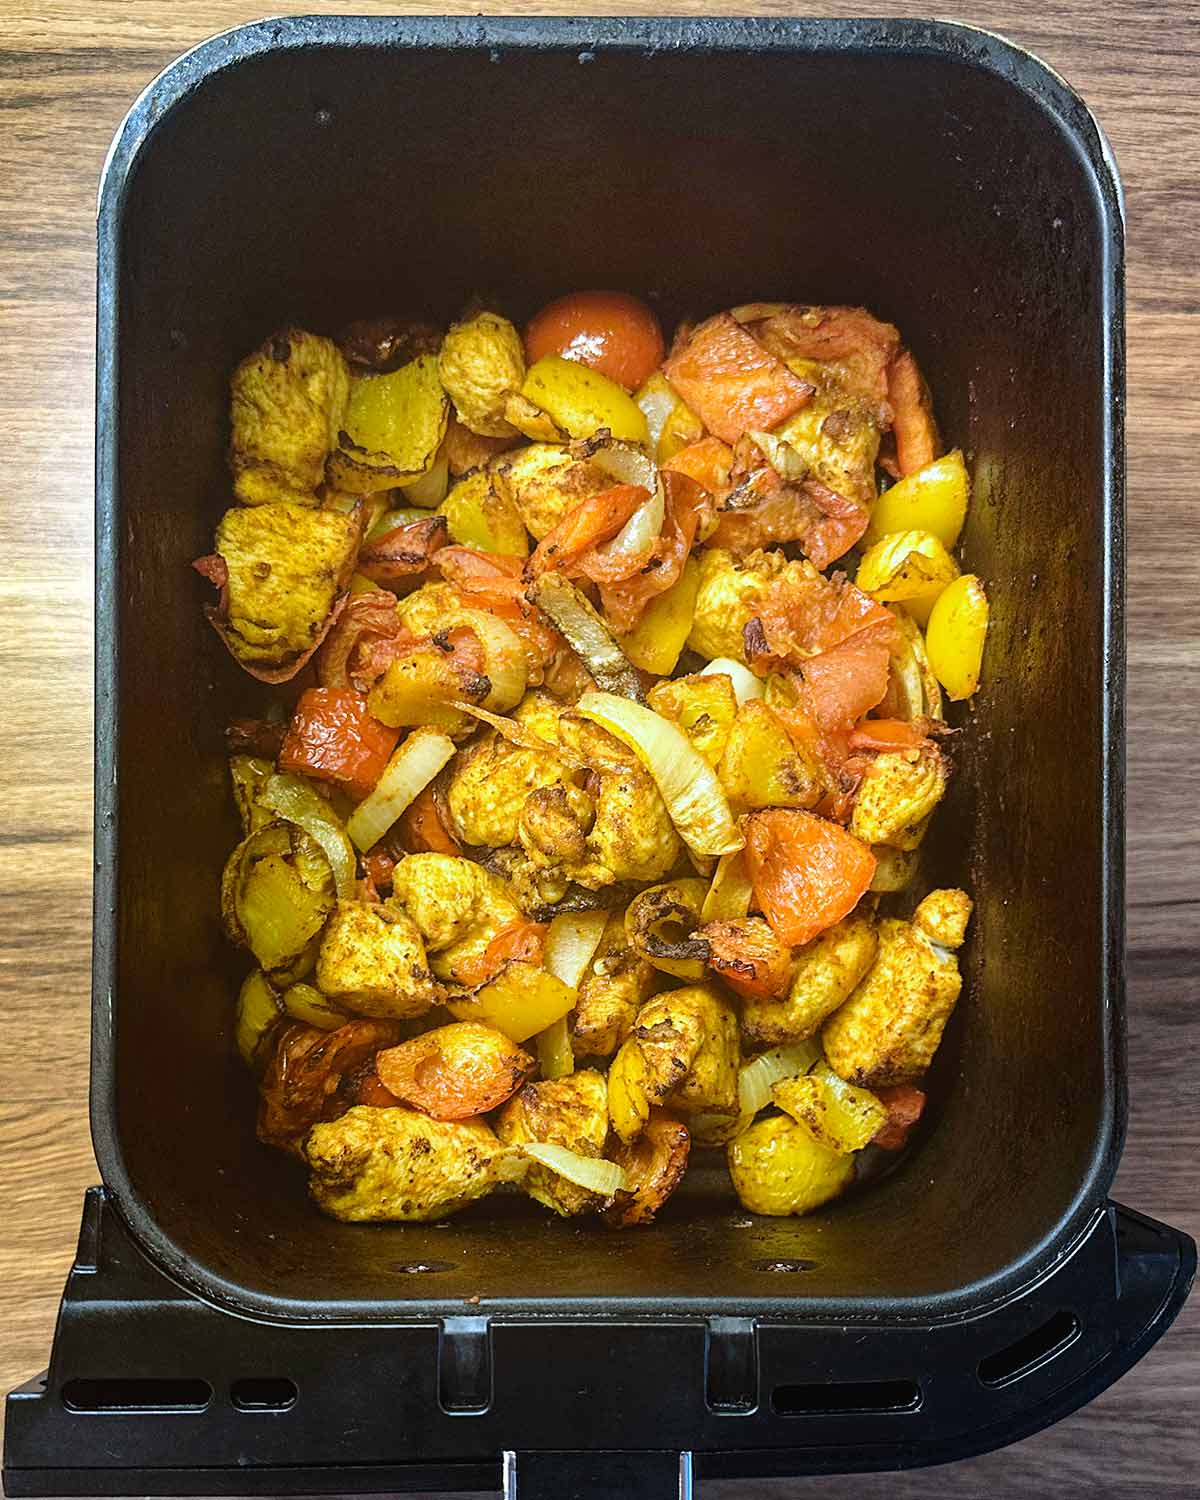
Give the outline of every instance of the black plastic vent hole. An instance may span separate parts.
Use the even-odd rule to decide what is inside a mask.
[[[751,1262],[751,1268],[761,1272],[783,1274],[791,1274],[804,1272],[817,1268],[817,1262],[804,1259],[760,1259]]]
[[[213,1396],[212,1388],[206,1381],[197,1379],[113,1379],[75,1379],[65,1383],[61,1392],[62,1401],[68,1409],[81,1412],[130,1411],[193,1412],[204,1410]]]
[[[288,1409],[295,1403],[298,1393],[296,1384],[288,1378],[243,1378],[232,1383],[230,1387],[230,1399],[235,1408],[244,1411],[280,1411]]]
[[[871,1382],[835,1382],[776,1386],[771,1397],[772,1410],[778,1415],[791,1416],[856,1414],[860,1413],[915,1411],[921,1404],[921,1389],[916,1383],[908,1381],[875,1381]]]
[[[981,1360],[978,1366],[978,1376],[982,1384],[991,1387],[1001,1386],[1023,1377],[1062,1352],[1078,1338],[1082,1328],[1074,1314],[1066,1310],[1060,1310],[1045,1322],[1018,1340]]]

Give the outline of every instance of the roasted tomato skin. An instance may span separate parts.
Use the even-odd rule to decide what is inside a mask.
[[[528,324],[524,334],[526,357],[531,365],[546,355],[557,355],[585,363],[631,391],[643,384],[662,362],[665,351],[661,329],[652,310],[637,298],[621,292],[590,291],[568,294],[545,305]]]

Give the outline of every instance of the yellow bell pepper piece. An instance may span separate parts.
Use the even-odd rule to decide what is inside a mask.
[[[555,426],[575,438],[591,437],[603,428],[608,428],[614,439],[648,445],[649,435],[645,416],[631,396],[612,380],[586,365],[550,354],[535,362],[526,375],[520,394],[549,417]]]
[[[946,549],[953,549],[958,539],[965,519],[969,498],[969,481],[961,450],[955,449],[899,481],[883,493],[875,504],[864,540],[868,546],[893,533],[920,530],[933,534]]]
[[[633,631],[619,639],[620,648],[633,665],[658,676],[666,676],[674,670],[692,627],[700,581],[700,566],[694,558],[689,558],[677,582],[650,601]]]
[[[855,581],[858,587],[882,602],[902,602],[908,613],[922,625],[927,622],[930,611],[941,592],[959,573],[958,567],[936,535],[928,531],[909,530],[886,536],[869,549],[862,558]]]
[[[968,573],[956,579],[943,590],[932,610],[926,637],[926,648],[932,670],[951,699],[956,701],[969,698],[978,687],[989,614],[987,598],[978,577]]]
[[[502,493],[487,470],[479,469],[457,482],[442,504],[439,512],[446,517],[451,541],[487,552],[525,557],[529,551],[528,535],[516,506],[506,493]]]
[[[512,960],[497,976],[470,995],[454,997],[446,1002],[446,1007],[456,1019],[478,1021],[499,1030],[512,1041],[520,1043],[545,1030],[568,1013],[576,1005],[577,991],[539,967],[522,960]]]

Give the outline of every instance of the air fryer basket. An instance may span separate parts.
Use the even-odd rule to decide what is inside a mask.
[[[1076,1347],[1076,1367],[1032,1400],[997,1378],[979,1414],[961,1391],[950,1403],[986,1447],[1061,1413],[1113,1378],[1171,1318],[1188,1280],[1187,1242],[1104,1208],[1123,1130],[1123,240],[1118,181],[1094,120],[1060,79],[1006,42],[962,26],[909,22],[288,19],[237,29],[187,54],[143,94],[114,143],[101,192],[98,428],[97,847],[92,1122],[104,1183],[85,1237],[101,1273],[138,1277],[134,1300],[168,1321],[203,1308],[222,1371],[238,1343],[321,1369],[320,1349],[424,1371],[399,1392],[392,1461],[496,1463],[500,1449],[593,1448],[657,1449],[669,1474],[680,1450],[758,1450],[757,1471],[929,1461],[972,1446],[918,1384],[906,1395],[915,1363],[969,1364],[980,1391],[978,1318],[1023,1306],[1013,1329]],[[262,700],[207,631],[187,569],[229,498],[224,460],[228,371],[240,356],[285,321],[330,331],[349,316],[387,310],[450,317],[476,292],[520,317],[554,292],[595,284],[651,294],[666,320],[759,297],[862,303],[899,325],[930,379],[945,434],[968,452],[975,492],[962,549],[993,599],[984,686],[968,714],[928,876],[967,885],[977,900],[962,1000],[935,1071],[933,1117],[910,1158],[880,1185],[801,1220],[746,1220],[717,1170],[695,1172],[654,1226],[623,1236],[552,1220],[525,1201],[486,1201],[445,1227],[355,1228],[322,1219],[306,1201],[300,1171],[252,1142],[252,1090],[228,1042],[236,971],[218,933],[215,886],[236,829],[224,784],[223,720]],[[873,1381],[896,1389],[832,1410],[811,1393],[842,1367],[848,1326],[871,1328]],[[1171,1295],[1116,1307],[1111,1264],[1149,1246]],[[1092,1256],[1101,1287],[1080,1344],[1081,1310],[1045,1288]],[[605,1370],[612,1399],[572,1403],[559,1389],[582,1369]],[[526,1401],[549,1386],[556,1430],[520,1413],[511,1382]],[[647,1427],[627,1417],[644,1398],[662,1420]]]

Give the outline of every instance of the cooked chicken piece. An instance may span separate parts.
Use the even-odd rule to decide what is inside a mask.
[[[441,979],[454,979],[456,966],[462,960],[480,956],[500,930],[521,918],[521,909],[505,881],[467,858],[439,853],[424,852],[405,856],[393,869],[391,905],[399,905],[412,918],[424,941],[433,972]]]
[[[522,843],[532,860],[593,891],[625,880],[645,884],[662,879],[677,862],[683,849],[656,784],[635,754],[596,724],[566,714],[558,721],[559,741],[575,759],[593,770],[589,782],[594,818],[578,798],[570,805],[586,835],[583,859],[572,859],[570,847],[557,852],[541,849],[521,830]]]
[[[516,506],[526,527],[536,540],[540,540],[574,507],[587,497],[612,487],[614,479],[590,461],[573,459],[566,448],[558,444],[538,442],[499,456],[489,466],[500,492]]]
[[[854,1156],[836,1152],[815,1140],[809,1131],[785,1114],[761,1118],[728,1144],[727,1157],[731,1180],[741,1202],[750,1212],[773,1216],[784,1216],[807,1213],[841,1193],[855,1178]]]
[[[590,969],[579,986],[577,1003],[571,1017],[572,1048],[577,1056],[610,1057],[629,1034],[639,1009],[648,998],[655,982],[655,970],[629,946],[626,936],[624,911],[618,909],[610,915]]]
[[[745,663],[743,628],[757,613],[766,586],[775,579],[803,568],[801,563],[789,563],[781,550],[753,551],[740,560],[724,548],[710,547],[700,553],[701,575],[688,647],[706,659],[727,658]]]
[[[444,1123],[407,1108],[355,1106],[335,1121],[314,1126],[304,1143],[303,1154],[311,1169],[309,1192],[319,1207],[333,1217],[345,1221],[428,1221],[444,1218],[491,1191],[499,1182],[520,1176],[524,1166],[499,1141],[482,1118]]]
[[[817,388],[813,400],[776,430],[775,435],[792,448],[807,465],[811,476],[835,492],[861,505],[870,506],[877,497],[875,464],[880,445],[882,408],[880,401],[848,389],[836,373],[814,360],[790,360],[792,370]]]
[[[892,846],[903,851],[912,851],[920,843],[926,821],[944,794],[947,781],[945,760],[936,746],[894,751],[878,755],[867,769],[859,786],[850,823],[851,831],[868,843]]]
[[[502,417],[506,401],[520,389],[525,375],[524,352],[520,335],[511,322],[495,313],[485,311],[468,320],[451,326],[442,345],[438,365],[441,381],[452,400],[459,420],[474,433],[489,437],[514,436],[514,428]]]
[[[440,988],[432,975],[418,928],[406,913],[393,905],[340,899],[327,924],[321,942],[316,971],[317,984],[321,992],[358,1014],[389,1018],[415,1017],[425,1013],[440,997]]]
[[[911,918],[912,924],[933,942],[947,948],[957,948],[962,945],[973,906],[971,898],[962,890],[953,888],[941,888],[931,892],[918,904]]]
[[[328,454],[336,447],[349,393],[349,371],[334,342],[292,327],[274,335],[236,367],[231,383],[231,463],[236,497],[245,504],[256,505],[285,501],[316,506],[315,488],[322,482]]]
[[[396,601],[396,610],[402,624],[417,637],[429,636],[441,629],[463,609],[463,601],[459,593],[447,582],[434,581],[423,584],[405,597]]]
[[[500,848],[516,843],[521,813],[530,794],[540,789],[563,786],[568,780],[568,768],[553,752],[557,741],[556,724],[564,707],[547,693],[528,693],[511,717],[547,742],[545,754],[513,743],[491,730],[459,752],[452,763],[445,799],[452,832],[464,845]]]
[[[347,584],[359,541],[359,518],[335,510],[315,510],[299,504],[265,504],[227,511],[216,530],[215,551],[224,561],[228,579],[221,610],[209,613],[238,662],[254,670],[280,671],[294,665],[318,645],[337,599]]]
[[[936,890],[917,909],[913,922],[886,919],[879,924],[877,954],[867,973],[844,1004],[826,1020],[821,1038],[829,1065],[848,1082],[867,1086],[899,1083],[919,1077],[929,1066],[962,987],[956,954],[926,935],[930,927],[961,942],[971,904],[964,892]]]
[[[616,1055],[609,1073],[609,1109],[611,1122],[620,1139],[627,1143],[639,1135],[649,1117],[650,1107],[671,1100],[680,1111],[734,1115],[738,1109],[738,1074],[740,1059],[737,1016],[731,1003],[713,988],[696,986],[670,991],[652,998],[639,1012],[632,1031]]]
[[[678,724],[692,745],[711,767],[716,767],[724,752],[738,707],[731,680],[726,674],[688,676],[660,681],[651,690],[647,697],[648,706],[664,717]]]
[[[581,1156],[599,1158],[603,1156],[608,1133],[607,1081],[604,1075],[590,1068],[563,1078],[526,1084],[503,1108],[495,1129],[501,1142],[508,1145],[536,1142],[560,1146]],[[604,1200],[598,1195],[574,1184],[543,1164],[531,1163],[522,1183],[530,1197],[566,1218],[597,1210]]]
[[[874,922],[869,915],[856,911],[796,951],[797,967],[786,999],[745,998],[742,1007],[742,1031],[745,1041],[753,1047],[767,1047],[804,1039],[816,1033],[823,1021],[849,997],[875,958],[878,941]]]

